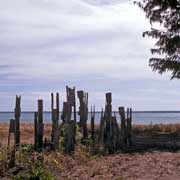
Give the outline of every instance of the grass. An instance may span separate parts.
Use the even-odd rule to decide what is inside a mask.
[[[180,124],[153,124],[155,125],[149,124],[151,125],[133,125],[133,131],[135,134],[146,133],[161,133],[176,134],[180,134]]]
[[[48,152],[39,153],[35,152],[31,141],[28,140],[26,144],[22,144],[19,148],[16,153],[16,163],[23,167],[16,175],[9,173],[8,164],[8,159],[10,151],[6,148],[5,144],[0,146],[0,178],[6,175],[9,179],[16,180],[55,180],[65,170],[73,168],[74,166],[86,164],[88,161],[100,159],[103,154],[103,148],[98,144],[93,144],[91,138],[88,138],[84,144],[84,146],[81,141],[82,135],[80,130],[77,126],[77,143],[75,152],[71,155],[64,155],[63,150],[64,139],[62,138],[60,139],[60,143],[62,147],[56,151],[52,152]],[[162,124],[154,125],[133,125],[133,133],[142,135],[145,134],[155,134],[167,133],[176,135],[180,133],[180,124]],[[23,124],[21,127],[22,137],[26,133],[25,139],[23,139],[23,142],[29,138],[27,137],[33,137],[33,125]],[[0,125],[1,132],[0,137],[6,138],[7,133],[6,131],[8,130],[7,125],[3,125],[3,129]],[[51,125],[46,125],[46,129],[45,136],[50,136],[51,129]]]

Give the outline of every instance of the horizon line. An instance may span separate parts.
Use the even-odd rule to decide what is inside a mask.
[[[180,113],[180,110],[136,110],[134,111],[132,110],[133,113]],[[38,111],[21,111],[21,113],[33,113]],[[0,113],[14,113],[14,111],[0,111]],[[47,111],[43,111],[43,113],[51,113],[51,111],[45,110]],[[101,113],[101,111],[94,111],[97,113]],[[62,113],[62,111],[59,111],[59,113]],[[91,113],[91,111],[88,111],[88,113]],[[119,112],[117,111],[111,111],[114,112]],[[78,114],[78,111],[77,112]]]

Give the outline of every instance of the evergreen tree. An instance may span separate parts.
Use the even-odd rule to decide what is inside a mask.
[[[148,36],[157,39],[156,43],[154,48],[151,49],[151,54],[152,52],[153,56],[151,59],[150,57],[149,64],[151,68],[152,66],[153,71],[157,71],[161,74],[168,71],[171,72],[171,79],[176,78],[180,79],[180,0],[139,0],[134,2],[144,11],[146,16],[150,21],[151,25],[155,23],[159,23],[161,27],[157,29],[153,28],[152,27],[150,31],[143,32],[143,37]]]

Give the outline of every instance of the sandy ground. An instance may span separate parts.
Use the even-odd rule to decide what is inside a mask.
[[[34,125],[32,124],[21,123],[20,127],[21,135],[21,143],[31,144],[34,143]],[[8,142],[9,123],[0,123],[0,143],[4,145],[6,145]],[[49,124],[45,124],[44,127],[44,137],[50,137],[51,135],[51,125]],[[13,132],[11,135],[11,142],[13,142]]]
[[[66,169],[61,175],[58,179],[71,180],[101,180],[99,179],[106,180],[180,180],[180,153],[162,152],[148,152],[144,153],[124,154],[110,155],[106,157],[103,157],[97,160],[92,160],[85,163],[81,165],[77,165],[75,164],[71,167]]]
[[[49,168],[51,173],[56,175],[59,180],[180,180],[180,152],[174,152],[148,151],[150,152],[128,153],[122,153],[101,157],[91,160],[81,160],[79,156],[75,158],[69,158],[69,160],[62,164],[62,157],[59,158],[59,162],[56,169],[52,168],[53,169]],[[21,143],[33,143],[33,124],[21,124]],[[6,146],[7,142],[9,124],[5,123],[0,125],[0,143]],[[46,123],[45,128],[45,136],[50,138],[51,130],[51,125]],[[62,166],[61,171],[58,166]]]

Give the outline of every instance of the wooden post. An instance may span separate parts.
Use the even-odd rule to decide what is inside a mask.
[[[69,104],[71,108],[70,115],[72,112],[72,107],[74,111],[74,121],[76,124],[76,104],[75,91],[75,87],[72,88],[74,89],[67,87],[69,86],[66,86],[67,100],[67,101]]]
[[[73,93],[74,97],[73,95],[74,99],[74,121],[76,125],[76,100],[75,91],[75,87],[73,87]]]
[[[125,112],[124,107],[119,107],[119,112],[121,119],[121,129],[122,143],[122,147],[125,148],[127,147],[127,140],[126,127]]]
[[[105,111],[105,115],[107,117],[105,117],[108,124],[110,120],[112,115],[112,104],[111,106],[112,100],[112,94],[110,93],[106,93],[106,102]]]
[[[133,142],[132,141],[132,109],[131,108],[129,109],[128,107],[128,115],[126,120],[127,122],[127,137],[128,145],[131,146],[132,146]]]
[[[51,93],[51,119],[53,118],[52,115],[53,116],[52,112],[54,108],[54,95],[55,94]]]
[[[101,116],[100,122],[99,133],[98,142],[101,143],[105,142],[104,141],[104,133],[105,125],[105,121],[103,109],[102,107]]]
[[[57,111],[56,110],[57,116],[57,121],[59,121],[59,93],[57,91],[56,96],[56,109]]]
[[[34,112],[34,146],[35,150],[37,150],[38,142],[38,113],[36,112]]]
[[[16,135],[15,132],[15,121],[14,119],[10,119],[9,129],[8,140],[8,155],[7,162],[8,168],[12,168],[15,166],[16,156],[16,152],[15,154],[16,150],[15,135]],[[14,135],[14,143],[13,148],[11,151],[10,147],[11,133],[15,134]]]
[[[52,130],[51,137],[51,141],[54,145],[55,148],[58,148],[59,146],[59,128],[58,130],[59,125],[58,120],[59,122],[59,94],[57,91],[56,96],[56,109],[54,109],[54,96],[52,92],[51,95],[51,105],[52,121]],[[64,116],[62,120],[63,120],[64,123]],[[64,115],[63,113],[62,116]],[[64,106],[63,107],[64,109]]]
[[[94,127],[95,113],[95,105],[94,105],[93,109],[91,105],[91,137],[94,142]]]
[[[112,145],[113,143],[112,147],[113,145],[113,150],[115,151],[120,149],[120,134],[119,127],[117,121],[115,112],[114,111],[114,115],[111,119],[112,134]]]
[[[16,96],[16,104],[14,112],[15,116],[15,134],[14,139],[15,137],[15,144],[17,148],[20,144],[20,122],[21,108],[20,109],[21,96]]]
[[[44,129],[43,120],[43,100],[38,100],[38,149],[41,151],[43,147],[43,133]]]
[[[88,93],[85,93],[85,92],[81,90],[82,91],[78,91],[77,94],[79,99],[80,105],[78,114],[80,115],[80,127],[82,127],[83,131],[83,139],[86,139],[88,136],[87,124],[88,116]]]
[[[113,151],[113,145],[112,140],[113,136],[112,132],[113,134],[112,127],[112,104],[111,106],[112,100],[112,95],[110,92],[105,94],[106,98],[105,111],[104,115],[105,121],[105,126],[104,139],[104,143],[105,147],[108,152],[108,153],[112,153]]]
[[[9,129],[8,138],[8,147],[10,146],[10,142],[11,136],[10,138],[11,134],[12,133],[13,133],[15,137],[15,120],[14,119],[10,119]],[[15,140],[14,142],[14,148],[15,146]]]
[[[55,148],[58,148],[59,146],[59,131],[58,126],[57,113],[57,109],[53,109],[53,113],[52,111],[53,115],[52,124],[52,141],[54,145]]]
[[[75,127],[76,129],[75,125],[76,126],[74,121],[72,119],[70,122],[65,124],[65,153],[69,154],[73,152],[75,149]]]

